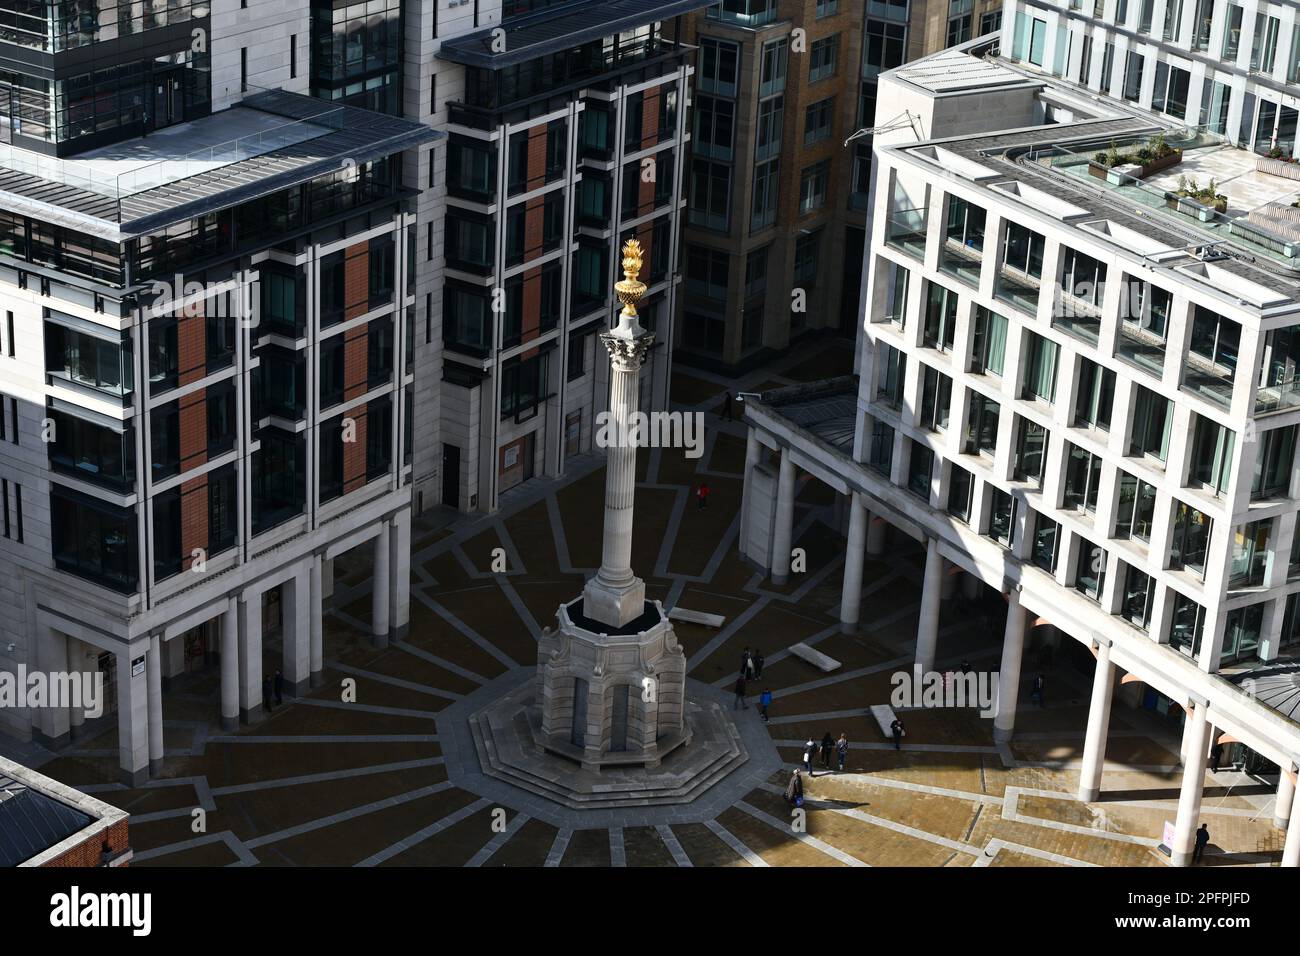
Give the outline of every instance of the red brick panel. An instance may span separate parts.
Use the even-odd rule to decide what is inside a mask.
[[[345,320],[351,320],[359,317],[369,311],[369,267],[368,242],[362,242],[347,248],[345,255],[344,290]]]
[[[344,355],[344,399],[350,400],[364,394],[368,389],[368,326],[361,326],[345,332]]]
[[[190,316],[182,315],[178,320],[177,336],[178,348],[178,381],[183,386],[206,376],[206,336],[205,319],[202,314]],[[202,307],[196,307],[201,314]]]
[[[641,149],[648,148],[658,143],[658,135],[660,100],[660,90],[657,86],[644,91],[643,96],[642,108]]]
[[[128,820],[124,819],[92,838],[86,840],[43,865],[47,868],[87,868],[100,867],[102,860],[103,843],[107,842],[112,853],[117,854],[129,848]]]
[[[544,215],[545,197],[535,197],[525,203],[525,242],[524,259],[529,260],[541,254],[544,239]]]
[[[343,475],[345,494],[364,486],[366,482],[367,407],[363,405],[347,413],[344,417],[352,419],[355,423],[354,442],[344,442]]]
[[[526,189],[530,191],[541,187],[545,182],[547,142],[548,136],[548,128],[546,124],[542,124],[528,129],[527,156],[527,180]]]
[[[536,267],[524,272],[522,295],[521,342],[530,342],[540,335],[541,287],[541,267]]]
[[[206,389],[200,389],[179,400],[180,467],[182,472],[207,463],[207,447],[208,441]]]
[[[655,225],[651,222],[641,224],[636,231],[636,236],[642,247],[643,251],[642,256],[643,264],[640,276],[642,282],[649,282],[650,266],[652,259],[652,240]]]
[[[209,543],[209,535],[208,478],[205,474],[181,485],[181,544],[182,566],[186,571],[191,568],[194,549],[202,549],[206,553]]]
[[[644,168],[638,165],[635,171],[638,178],[638,203],[637,216],[650,213],[654,207],[656,183],[653,179],[648,179]],[[655,163],[654,172],[656,178],[659,173],[657,164],[658,160],[657,156],[644,158],[642,163],[648,159],[651,163]]]

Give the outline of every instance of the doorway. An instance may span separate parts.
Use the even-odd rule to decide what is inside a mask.
[[[460,450],[458,446],[444,443],[442,454],[442,503],[459,511]]]
[[[574,695],[573,720],[570,741],[575,747],[585,748],[585,731],[588,713],[588,682],[581,678],[574,678]]]

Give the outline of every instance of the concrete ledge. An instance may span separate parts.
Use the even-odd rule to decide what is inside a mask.
[[[829,673],[841,667],[841,663],[801,642],[793,645],[788,649],[790,653],[815,666],[823,672]]]
[[[896,714],[890,706],[885,704],[878,705],[873,705],[869,708],[871,715],[876,721],[880,727],[883,736],[887,739],[892,739],[891,723],[896,719]]]
[[[675,607],[668,612],[668,617],[673,620],[678,620],[714,628],[720,628],[725,624],[726,616],[711,613],[695,611],[679,607]]]

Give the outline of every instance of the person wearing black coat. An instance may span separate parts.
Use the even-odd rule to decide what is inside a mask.
[[[803,783],[800,770],[795,769],[788,783],[785,793],[786,802],[792,805],[797,805],[803,796]]]
[[[835,741],[829,731],[824,734],[821,742],[819,750],[822,765],[824,770],[829,770],[831,765],[831,757],[835,747]]]
[[[901,750],[901,740],[904,735],[904,728],[902,720],[896,717],[889,727],[891,731],[895,745],[896,750]]]

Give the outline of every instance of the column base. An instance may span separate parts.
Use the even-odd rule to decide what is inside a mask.
[[[389,636],[388,632],[383,634],[372,634],[372,646],[377,649],[387,648],[389,645]]]
[[[72,738],[70,730],[53,737],[49,736],[39,729],[33,728],[32,737],[33,741],[45,749],[54,750],[60,749],[68,745]]]
[[[149,781],[149,772],[148,768],[142,768],[132,771],[133,770],[119,769],[119,778],[124,785],[130,788],[139,788]]]
[[[788,583],[788,574],[771,574],[771,583],[778,586],[782,586]]]
[[[1188,867],[1192,865],[1192,852],[1187,852],[1172,850],[1170,857],[1171,861],[1174,866],[1184,867]]]
[[[1094,802],[1098,799],[1100,792],[1100,788],[1086,787],[1080,786],[1078,793],[1078,799],[1083,802]]]
[[[310,683],[310,679],[302,679],[304,680],[294,682],[286,681],[283,688],[284,696],[288,698],[300,698],[306,696]]]
[[[241,708],[239,718],[241,724],[248,725],[253,725],[261,722],[265,717],[262,706],[260,703],[250,708]]]
[[[232,732],[238,729],[240,722],[239,715],[230,716],[222,715],[221,720],[221,727],[224,732]]]
[[[163,759],[160,758],[156,759],[151,758],[149,766],[149,777],[152,778],[159,776],[163,765]]]
[[[1289,827],[1289,818],[1283,818],[1275,817],[1273,822],[1275,827],[1282,830],[1287,830]]]
[[[844,634],[856,634],[859,630],[859,624],[856,622],[848,622],[840,621],[840,632]]]
[[[325,685],[325,677],[323,671],[311,672],[309,679],[310,687],[313,688],[319,688]]]
[[[993,732],[993,740],[997,743],[1006,743],[1012,740],[1014,732],[1014,728],[1008,728],[994,727]]]

